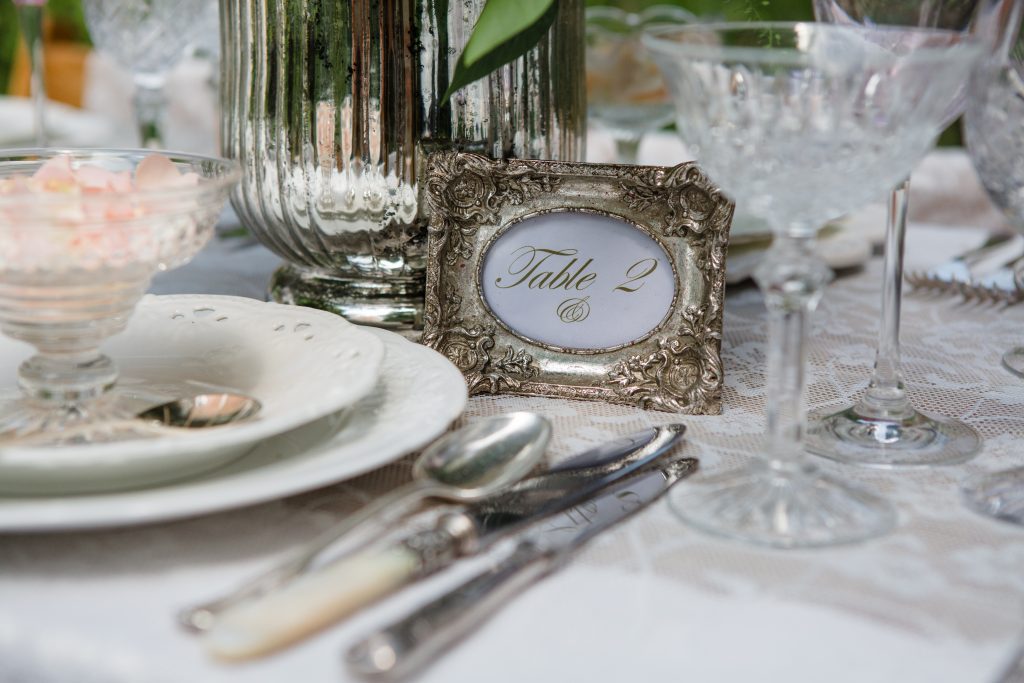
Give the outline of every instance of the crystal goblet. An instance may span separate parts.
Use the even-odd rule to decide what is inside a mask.
[[[641,43],[641,36],[647,27],[663,23],[679,24],[695,21],[695,16],[679,7],[654,5],[636,13],[629,13],[617,7],[600,5],[586,8],[586,81],[589,118],[608,132],[616,143],[617,163],[636,164],[639,145],[644,134],[660,129],[672,121],[674,114],[661,74]]]
[[[1018,42],[1010,58],[989,65],[984,74],[973,82],[962,125],[966,146],[983,185],[991,198],[1018,230],[1024,231],[1024,43]],[[1024,524],[1024,468],[1018,468],[983,474],[968,480],[962,491],[964,499],[969,507],[983,514],[1018,524]],[[1024,376],[1024,346],[1006,351],[1002,359],[1004,366],[1017,375]],[[1018,287],[1024,287],[1024,274],[1019,263],[1014,276]]]
[[[14,4],[16,8],[20,27],[27,49],[30,71],[30,92],[33,108],[34,144],[38,147],[47,146],[47,135],[45,125],[45,104],[46,98],[43,54],[43,16],[46,0],[15,0]]]
[[[976,80],[972,89],[969,104],[963,120],[963,130],[967,149],[980,179],[991,199],[1004,213],[1014,227],[1024,233],[1024,55],[1015,50],[1013,56],[1006,61],[992,66],[983,77]],[[1002,359],[1004,366],[1016,375],[1024,377],[1024,347],[1016,347],[1006,352]],[[1019,287],[1024,287],[1024,275],[1019,267],[1014,275]]]
[[[132,73],[135,89],[134,97],[135,115],[142,147],[163,148],[163,122],[166,105],[164,88],[169,72],[184,56],[189,45],[203,29],[202,22],[209,19],[208,0],[84,0],[83,8],[90,35],[97,50],[109,55]]]
[[[0,413],[0,438],[57,434],[68,427],[132,416],[109,392],[117,380],[116,366],[99,348],[105,339],[122,331],[155,272],[183,264],[207,242],[229,193],[240,177],[240,168],[232,161],[193,155],[169,154],[170,173],[191,172],[190,184],[141,183],[132,187],[123,184],[149,154],[141,150],[10,150],[0,153],[0,333],[34,346],[36,353],[17,368],[21,397],[8,402]],[[50,176],[34,179],[36,191],[26,191],[26,178],[53,159],[62,166]],[[122,187],[108,191],[97,190],[109,175],[118,174]],[[78,443],[102,439],[76,429]]]
[[[654,29],[644,39],[664,72],[676,106],[678,132],[711,177],[729,194],[771,225],[776,239],[754,276],[765,296],[770,322],[767,379],[767,431],[765,456],[738,470],[714,475],[681,490],[672,498],[674,509],[688,523],[713,533],[775,547],[817,546],[856,541],[886,532],[894,522],[894,512],[887,502],[820,472],[803,454],[806,338],[810,316],[831,274],[813,250],[817,226],[868,202],[905,175],[933,144],[949,100],[971,74],[982,50],[956,32],[923,30],[910,32],[805,23],[708,24]]]
[[[874,366],[867,388],[855,404],[839,410],[831,409],[819,411],[810,416],[806,448],[813,453],[842,462],[877,467],[913,467],[956,464],[968,460],[980,450],[981,438],[974,429],[959,420],[919,412],[907,397],[901,370],[899,336],[903,260],[909,185],[909,177],[898,184],[890,195],[883,274],[880,326]],[[1006,38],[1019,23],[1022,4],[1017,0],[815,0],[815,14],[820,19],[846,25],[884,25],[949,29],[971,34],[991,52],[1005,51]],[[968,88],[962,86],[949,100],[942,125],[947,126],[962,112]]]

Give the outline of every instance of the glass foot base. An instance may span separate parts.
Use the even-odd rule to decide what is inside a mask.
[[[763,463],[754,463],[744,468],[675,487],[670,495],[670,506],[685,523],[710,534],[760,545],[781,548],[817,547],[858,542],[884,534],[894,527],[896,519],[895,509],[881,498],[839,482],[808,466],[798,470],[782,472],[773,470]]]
[[[272,300],[279,303],[306,306],[339,314],[353,323],[374,326],[405,334],[422,330],[425,293],[425,272],[413,276],[376,279],[368,276],[364,278],[337,276],[329,272],[306,269],[286,263],[275,271],[269,285],[269,292]]]
[[[982,440],[973,428],[957,420],[927,415],[914,410],[909,417],[901,419],[871,418],[861,415],[855,406],[839,412],[818,411],[809,415],[805,446],[810,452],[842,463],[881,468],[905,468],[960,464],[969,460],[979,452]]]
[[[1024,378],[1024,347],[1016,347],[1006,352],[1002,357],[1002,363],[1004,367],[1012,373],[1020,377]]]
[[[152,382],[124,376],[116,386],[99,397],[77,405],[57,406],[29,399],[16,390],[0,390],[0,447],[45,447],[87,445],[166,436],[166,428],[149,421],[137,419],[137,415],[144,410],[171,400],[203,393],[224,392],[238,393],[236,389],[198,382]]]
[[[967,506],[977,512],[998,519],[1020,525],[1024,524],[1024,467],[975,476],[965,484],[962,490],[962,495]]]
[[[68,406],[56,407],[28,400],[16,395],[6,395],[0,402],[0,445],[7,447],[16,446],[52,446],[104,442],[108,440],[102,438],[100,425],[123,422],[131,414],[125,414],[124,410],[106,397],[90,402],[84,406]]]

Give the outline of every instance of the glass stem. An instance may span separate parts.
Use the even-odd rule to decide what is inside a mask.
[[[163,148],[163,118],[166,104],[163,83],[147,77],[135,77],[135,94],[134,98],[136,119],[139,131],[142,147],[157,149]]]
[[[118,374],[115,366],[111,359],[101,353],[97,347],[92,349],[59,353],[42,351],[22,363],[18,370],[18,382],[25,394],[33,400],[67,407],[82,406],[101,396],[115,384]]]
[[[616,147],[616,155],[617,159],[616,163],[622,164],[635,165],[638,163],[638,157],[639,147],[641,140],[641,136],[633,136],[629,137],[616,137],[615,141]]]
[[[883,280],[879,337],[872,377],[866,390],[856,410],[865,417],[899,419],[910,416],[913,412],[906,395],[902,377],[899,338],[907,209],[909,186],[909,177],[893,190],[890,197],[883,266]]]
[[[803,460],[803,435],[805,418],[806,362],[806,342],[810,316],[820,299],[824,286],[830,278],[830,272],[815,254],[813,231],[793,231],[792,235],[776,236],[771,249],[755,273],[755,278],[764,294],[769,316],[769,337],[767,395],[767,453],[770,467],[776,470],[791,471],[799,469]]]
[[[45,88],[42,33],[43,29],[43,6],[34,4],[18,4],[17,9],[20,28],[26,43],[30,68],[30,91],[33,108],[33,128],[36,147],[45,147],[48,143],[45,127],[44,111],[46,95]]]

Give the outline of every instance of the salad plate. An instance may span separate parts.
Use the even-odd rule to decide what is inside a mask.
[[[256,416],[240,423],[201,429],[164,428],[156,436],[99,444],[21,445],[17,440],[0,445],[0,493],[7,495],[67,494],[116,490],[157,484],[216,468],[252,449],[258,442],[342,411],[363,399],[375,387],[384,355],[383,342],[375,335],[332,314],[312,309],[226,296],[147,296],[140,302],[125,331],[104,343],[104,351],[116,361],[122,373],[116,389],[119,401],[133,402],[139,410],[172,399],[220,390],[257,398],[263,407]],[[0,336],[0,390],[7,401],[16,401],[15,368],[33,352],[28,345]]]
[[[152,489],[87,495],[22,497],[0,495],[0,532],[39,532],[135,525],[191,517],[256,504],[316,489],[363,474],[417,450],[441,435],[464,410],[468,395],[463,377],[456,367],[438,353],[387,331],[365,328],[387,350],[376,388],[344,414],[329,415],[310,424],[264,440],[243,456],[211,472]]]

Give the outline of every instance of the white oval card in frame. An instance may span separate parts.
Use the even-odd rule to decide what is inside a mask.
[[[527,217],[504,228],[483,250],[480,286],[486,306],[507,330],[525,340],[558,349],[592,351],[613,350],[645,340],[666,320],[677,292],[669,256],[664,247],[642,229],[618,217],[577,211],[556,211]]]
[[[423,343],[447,356],[465,376],[470,393],[511,393],[607,401],[688,414],[719,414],[723,379],[720,355],[726,250],[734,206],[692,161],[673,167],[630,166],[520,160],[495,160],[476,154],[445,151],[429,156],[425,198],[430,216]]]

